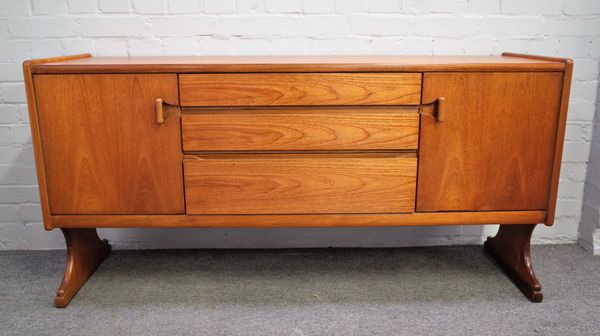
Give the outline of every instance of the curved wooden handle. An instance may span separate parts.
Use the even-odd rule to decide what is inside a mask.
[[[155,106],[156,118],[158,124],[160,124],[164,123],[165,119],[166,119],[163,106],[164,102],[162,98],[157,98],[155,102]]]
[[[436,122],[441,122],[445,120],[446,114],[446,98],[442,97],[438,97],[435,101],[429,103],[421,104],[419,107],[419,114],[426,115],[435,118]]]
[[[445,120],[446,110],[446,99],[443,97],[439,97],[437,100],[437,106],[435,114],[435,117],[437,122],[441,122]]]

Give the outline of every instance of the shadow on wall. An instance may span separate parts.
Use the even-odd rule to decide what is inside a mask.
[[[590,155],[586,176],[582,212],[579,228],[579,242],[586,250],[591,251],[596,255],[600,255],[600,82],[597,87],[595,107],[595,116],[594,116]],[[600,69],[598,74],[600,77]]]
[[[481,244],[483,240],[483,226],[448,226],[444,227],[399,227],[331,228],[298,228],[214,229],[104,229],[99,232],[103,238],[108,238],[115,248],[289,248],[312,247],[384,247],[425,246],[459,244]],[[496,228],[488,226],[486,230],[491,235],[495,234]]]

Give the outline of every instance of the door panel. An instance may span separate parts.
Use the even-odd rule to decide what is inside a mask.
[[[542,210],[547,208],[548,195],[558,118],[562,78],[562,73],[554,72],[530,73],[424,73],[423,102],[427,103],[439,97],[446,97],[446,108],[445,119],[439,123],[429,116],[422,116],[420,140],[417,200],[417,211],[480,211],[503,210]]]
[[[175,108],[169,109],[166,121],[162,124],[157,124],[154,106],[155,99],[162,98],[173,105],[178,103],[177,76],[173,74],[75,75],[38,75],[34,77],[35,90],[51,213],[56,214],[167,214],[184,213],[181,142],[180,137],[180,110]]]

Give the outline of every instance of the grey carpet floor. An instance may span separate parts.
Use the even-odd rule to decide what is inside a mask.
[[[66,309],[53,309],[53,295],[62,277],[65,251],[17,251],[0,253],[0,334],[5,335],[377,335],[600,335],[600,258],[592,256],[575,245],[532,246],[535,270],[543,285],[544,302],[537,304],[528,302],[479,246],[384,249],[243,250],[114,251]]]

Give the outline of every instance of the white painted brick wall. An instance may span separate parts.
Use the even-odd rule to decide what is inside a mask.
[[[588,164],[587,175],[585,180],[584,199],[583,197],[582,211],[579,229],[579,242],[585,248],[591,251],[596,255],[600,255],[600,85],[596,92],[596,112],[593,124],[593,129],[588,133],[592,133],[590,148],[591,153]],[[584,70],[580,75],[585,79],[591,77]],[[589,64],[590,70],[598,72],[597,63],[595,67]]]
[[[600,196],[600,160],[593,161],[600,151],[599,126],[593,134],[598,97],[598,77],[600,57],[600,0],[303,0],[0,0],[0,249],[43,248],[63,248],[61,233],[43,231],[41,224],[35,173],[20,64],[24,59],[87,52],[98,56],[171,55],[381,54],[428,55],[456,54],[483,55],[512,51],[571,57],[576,61],[556,224],[553,228],[539,227],[534,235],[537,242],[572,242],[581,236],[582,245],[599,238],[598,227]],[[388,246],[463,243],[479,243],[485,235],[494,233],[495,227],[466,227],[358,229],[343,229],[146,231],[132,230],[101,230],[118,247],[261,247],[284,246]],[[593,169],[587,170],[591,151]]]

